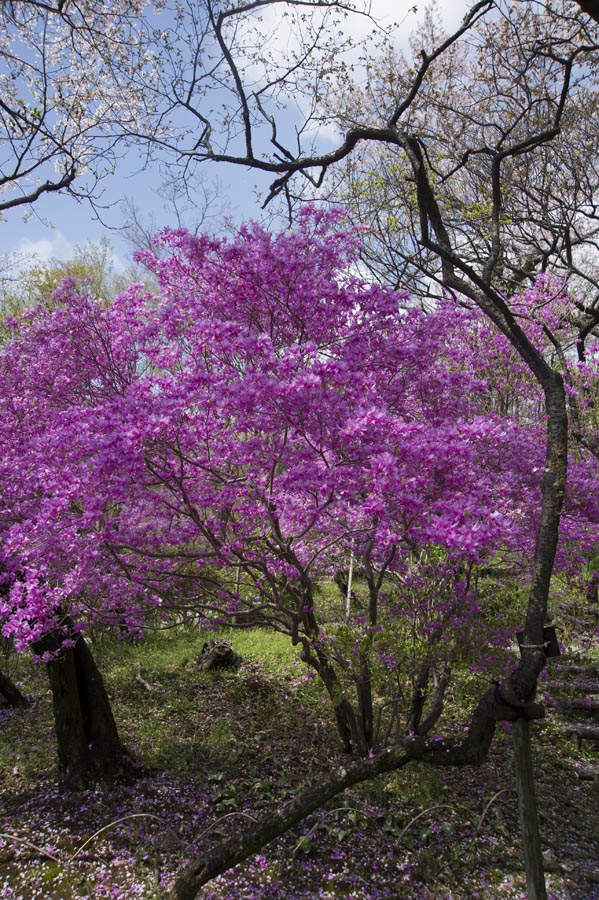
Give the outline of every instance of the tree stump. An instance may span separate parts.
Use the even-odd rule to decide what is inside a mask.
[[[28,700],[19,689],[6,674],[0,672],[0,701],[4,701],[4,705],[12,707],[24,707],[28,706]]]
[[[204,644],[200,655],[197,660],[200,669],[204,671],[223,668],[230,669],[237,669],[241,663],[241,657],[233,651],[233,647],[230,641],[223,639],[212,639]]]

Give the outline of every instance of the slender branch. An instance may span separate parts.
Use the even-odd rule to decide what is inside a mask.
[[[441,56],[454,44],[481,18],[495,5],[494,0],[479,0],[466,15],[461,26],[428,55],[423,49],[421,54],[422,62],[417,73],[412,82],[411,88],[402,102],[398,104],[393,114],[389,120],[388,125],[393,128],[397,125],[402,115],[410,108],[418,93],[426,75],[432,63]]]

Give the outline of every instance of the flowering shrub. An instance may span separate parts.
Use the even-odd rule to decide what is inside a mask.
[[[468,574],[474,566],[501,553],[524,559],[532,552],[543,464],[544,425],[537,388],[502,337],[476,312],[443,300],[428,314],[413,306],[408,295],[362,282],[351,273],[359,236],[341,228],[341,214],[308,210],[293,230],[272,236],[257,225],[246,226],[233,240],[196,238],[183,231],[166,231],[157,238],[161,254],[138,254],[158,279],[156,298],[133,285],[105,309],[65,282],[55,296],[53,310],[35,309],[20,323],[0,359],[0,474],[3,484],[3,564],[6,584],[0,607],[3,630],[22,649],[57,625],[57,616],[66,614],[81,627],[94,619],[138,630],[149,611],[186,608],[217,621],[249,611],[290,636],[323,679],[346,730],[347,745],[374,741],[370,668],[377,641],[388,666],[393,667],[393,646],[377,636],[395,621],[416,621],[441,649],[447,633],[454,647],[481,618]],[[369,591],[364,615],[347,623],[351,635],[321,628],[315,582],[347,566],[352,555]],[[580,495],[565,520],[564,567],[596,539],[596,510]],[[425,618],[408,607],[417,593],[428,598]],[[357,713],[349,709],[346,685],[357,685]],[[596,474],[594,464],[580,472],[583,481]]]

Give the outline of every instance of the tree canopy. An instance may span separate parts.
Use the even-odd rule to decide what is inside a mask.
[[[301,646],[303,659],[323,678],[345,748],[366,757],[378,747],[370,686],[373,664],[397,665],[383,636],[418,606],[418,634],[428,643],[416,685],[438,664],[432,704],[425,715],[415,690],[399,751],[372,757],[330,781],[330,796],[349,783],[422,757],[437,765],[482,760],[497,720],[532,715],[536,680],[545,663],[544,631],[553,570],[574,569],[596,542],[597,510],[593,497],[599,443],[595,428],[597,292],[596,137],[588,121],[596,102],[597,26],[573,3],[478,1],[451,35],[429,15],[403,56],[362,6],[337,0],[250,0],[246,3],[127,4],[97,11],[66,2],[4,4],[4,84],[5,209],[34,202],[44,191],[74,190],[75,179],[88,173],[87,196],[126,145],[168,157],[184,179],[206,159],[261,170],[273,178],[268,201],[283,199],[296,225],[278,236],[250,225],[229,241],[170,230],[139,256],[158,281],[156,294],[134,284],[106,306],[71,279],[60,284],[49,306],[24,314],[0,357],[0,473],[4,484],[2,630],[23,648],[63,629],[63,649],[89,621],[101,620],[135,631],[147,617],[191,610],[213,621],[253,612]],[[472,567],[505,555],[519,565],[530,586],[520,661],[503,682],[480,698],[465,739],[425,740],[441,713],[452,653],[477,615]],[[317,577],[345,566],[359,560],[368,588],[367,612],[333,634],[321,625],[316,600]],[[345,201],[355,222],[377,221],[360,248],[359,233],[339,227],[339,212],[296,211],[307,195]],[[203,880],[239,858],[242,843],[195,862],[178,896],[194,897]],[[357,16],[375,26],[357,52],[348,25]],[[277,822],[281,830],[319,799],[313,791]],[[568,412],[577,444],[568,455]],[[50,162],[58,163],[58,176],[44,179]],[[359,280],[360,261],[376,279]]]
[[[139,630],[152,612],[191,611],[217,623],[248,612],[291,637],[328,688],[348,748],[364,752],[378,740],[359,685],[374,657],[391,667],[403,664],[393,652],[393,623],[418,617],[421,640],[439,647],[439,665],[450,665],[460,640],[474,640],[478,600],[467,572],[499,555],[525,574],[537,535],[545,424],[540,390],[509,344],[475,309],[445,301],[426,314],[406,294],[361,281],[350,273],[359,249],[359,233],[342,228],[341,214],[305,210],[294,230],[274,235],[250,225],[229,241],[168,230],[158,240],[161,254],[138,253],[158,281],[157,296],[133,285],[108,305],[68,279],[54,293],[53,303],[24,313],[0,357],[2,395],[3,569],[11,587],[2,601],[3,630],[23,649],[69,622],[64,637],[96,620]],[[321,623],[316,601],[318,579],[346,568],[351,554],[367,576],[369,609],[348,630],[359,662],[338,664],[345,652]],[[573,571],[596,540],[597,509],[587,483],[596,477],[594,456],[574,461],[557,565]],[[571,302],[555,283],[544,281],[513,302],[534,343],[544,340],[543,325]],[[359,727],[346,697],[357,688]],[[420,590],[428,613],[413,603]]]

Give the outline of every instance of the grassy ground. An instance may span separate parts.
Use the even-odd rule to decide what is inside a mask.
[[[237,631],[231,637],[244,662],[236,673],[202,673],[196,661],[206,636],[190,630],[172,630],[133,645],[97,638],[93,650],[105,674],[121,735],[143,767],[143,776],[133,785],[94,789],[76,794],[60,790],[56,783],[50,701],[42,669],[11,660],[11,675],[34,701],[28,710],[0,711],[0,900],[82,900],[86,898],[160,898],[195,847],[220,840],[340,762],[328,704],[299,663],[286,638],[259,630]],[[501,728],[488,763],[480,769],[439,771],[417,766],[352,791],[254,858],[204,888],[203,900],[302,900],[499,900],[525,897],[509,731]],[[594,900],[599,897],[599,793],[597,783],[579,781],[575,771],[591,750],[578,751],[550,719],[535,728],[535,757],[549,893],[554,900]],[[152,689],[149,693],[135,678],[135,663]]]

